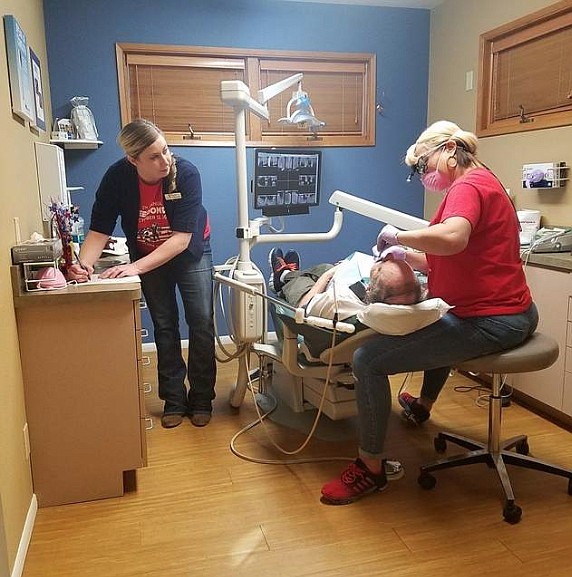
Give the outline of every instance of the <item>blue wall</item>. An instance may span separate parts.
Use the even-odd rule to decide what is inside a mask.
[[[71,96],[88,96],[103,146],[95,151],[65,151],[68,185],[85,187],[85,192],[75,193],[73,199],[88,222],[95,191],[106,168],[123,154],[115,141],[120,128],[120,118],[115,51],[115,42],[171,44],[290,50],[376,53],[377,57],[377,92],[384,105],[384,116],[376,116],[376,145],[372,147],[323,148],[322,204],[309,215],[288,218],[286,232],[330,230],[333,209],[327,202],[330,193],[337,188],[417,216],[423,213],[423,190],[419,183],[406,184],[407,171],[403,159],[406,149],[426,125],[430,14],[427,10],[299,3],[268,0],[44,0],[48,61],[53,114],[57,118],[69,117]],[[213,234],[212,243],[215,263],[221,263],[237,253],[238,247],[234,231],[237,223],[234,148],[173,147],[174,152],[192,161],[201,171],[205,207],[209,210]],[[369,251],[380,224],[346,212],[343,230],[337,238],[327,243],[300,243],[294,247],[302,253],[303,264],[336,261],[354,250]],[[253,248],[252,258],[266,275],[268,244]],[[252,151],[248,152],[250,172],[252,168]],[[260,215],[251,211],[252,218]]]

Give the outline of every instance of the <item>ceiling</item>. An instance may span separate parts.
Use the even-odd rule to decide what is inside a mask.
[[[304,2],[311,2],[335,4],[361,5],[374,6],[402,7],[405,8],[416,8],[431,9],[443,3],[446,0],[287,0],[285,1]]]

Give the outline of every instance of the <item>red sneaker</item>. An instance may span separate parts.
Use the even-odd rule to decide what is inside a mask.
[[[378,474],[372,473],[366,466],[361,459],[358,458],[343,471],[339,479],[335,479],[324,485],[321,491],[322,495],[321,500],[322,503],[334,505],[342,505],[349,504],[371,493],[384,490],[388,484],[387,478],[385,472],[385,461],[382,465],[382,472]]]
[[[422,424],[430,418],[430,412],[417,401],[419,400],[405,391],[398,396],[398,401],[403,409],[403,416],[408,420],[418,425]]]
[[[298,270],[300,261],[298,253],[292,250],[288,251],[285,256],[280,248],[276,247],[271,250],[269,254],[269,264],[272,272],[269,278],[269,285],[276,294],[279,294],[284,284],[283,279],[283,273]]]

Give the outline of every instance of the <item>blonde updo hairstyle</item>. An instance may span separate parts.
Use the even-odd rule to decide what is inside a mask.
[[[405,163],[409,166],[415,166],[420,156],[427,152],[449,142],[453,142],[457,145],[455,154],[458,166],[462,168],[468,168],[472,163],[483,166],[476,158],[476,154],[478,143],[478,139],[474,133],[463,130],[453,122],[442,120],[434,123],[421,133],[416,142],[408,148],[405,158]]]
[[[164,136],[164,134],[156,125],[149,121],[141,118],[133,121],[124,126],[120,132],[117,139],[118,143],[124,151],[127,156],[137,159],[140,154],[148,147],[154,143],[160,136]]]

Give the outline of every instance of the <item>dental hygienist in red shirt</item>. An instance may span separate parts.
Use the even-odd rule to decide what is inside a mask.
[[[537,328],[538,314],[525,279],[519,252],[519,225],[513,205],[500,181],[477,157],[478,138],[449,121],[439,121],[427,128],[407,151],[405,161],[420,178],[426,189],[445,194],[429,226],[421,230],[401,231],[387,224],[379,234],[376,249],[380,253],[390,246],[414,268],[427,273],[429,297],[439,297],[454,307],[442,319],[427,327],[404,336],[379,335],[369,340],[354,353],[353,368],[357,381],[355,389],[358,409],[359,439],[358,459],[347,467],[340,476],[322,487],[322,501],[329,504],[344,505],[388,486],[383,464],[384,443],[391,406],[391,393],[388,375],[418,371],[425,373],[419,398],[406,393],[400,394],[399,401],[408,417],[419,424],[429,419],[432,406],[445,383],[452,367],[462,361],[516,347],[525,341]]]

